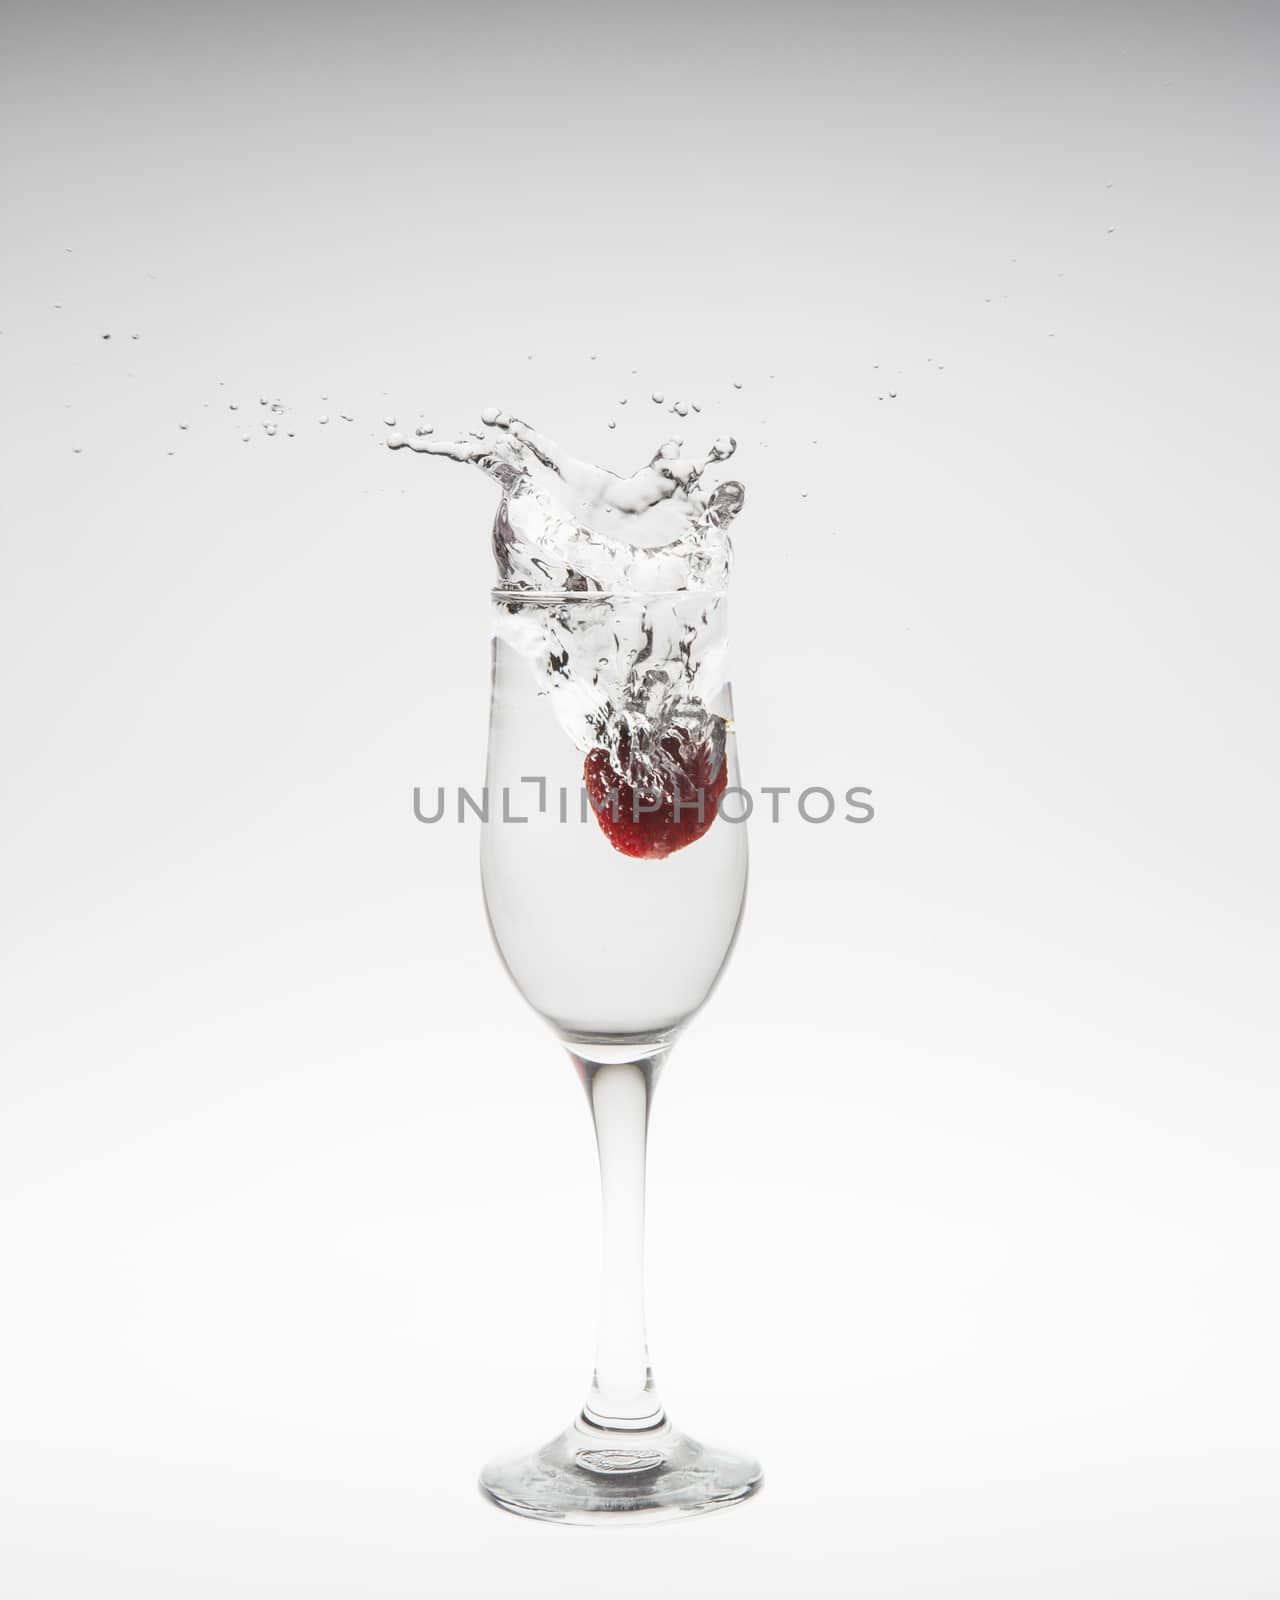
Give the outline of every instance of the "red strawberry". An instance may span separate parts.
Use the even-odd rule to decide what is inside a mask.
[[[584,763],[584,781],[596,818],[607,839],[619,852],[634,858],[659,860],[696,841],[709,829],[717,814],[717,804],[727,785],[727,768],[720,742],[707,737],[699,741],[684,730],[668,733],[659,742],[663,756],[660,773],[648,784],[638,788],[618,774],[605,747],[592,748]],[[630,767],[629,743],[625,737],[619,741],[618,760],[623,769]]]

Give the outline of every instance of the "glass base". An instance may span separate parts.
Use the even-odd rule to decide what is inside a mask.
[[[633,1432],[601,1429],[580,1418],[556,1438],[531,1454],[501,1459],[488,1464],[480,1476],[480,1490],[502,1509],[530,1518],[567,1523],[650,1522],[705,1514],[750,1498],[762,1485],[761,1465],[748,1456],[705,1446],[663,1423],[656,1428]]]

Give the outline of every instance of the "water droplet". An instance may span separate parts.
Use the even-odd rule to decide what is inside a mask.
[[[808,498],[808,494],[807,491],[801,491],[801,498]]]
[[[190,425],[185,421],[181,421],[178,425],[179,431],[187,431]]]
[[[616,429],[617,424],[615,420],[609,419],[607,423],[607,427],[611,430]]]
[[[321,414],[318,418],[319,425],[325,425],[329,422],[329,418],[327,414]]]
[[[263,423],[265,433],[270,437],[276,436],[277,432],[277,425],[274,423]]]
[[[897,399],[897,391],[889,391],[889,399]]]
[[[383,417],[384,425],[390,428],[394,428],[396,425],[396,417],[390,414]]]
[[[286,409],[283,403],[277,399],[271,403],[270,410],[277,415],[282,415]]]
[[[656,404],[660,404],[664,403],[664,394],[660,391],[654,391],[651,395],[652,401]]]
[[[688,405],[684,402],[679,400],[674,403],[672,410],[679,416],[683,417],[688,415]]]
[[[405,442],[402,434],[397,431],[393,431],[387,436],[386,444],[391,448],[399,448],[403,446]]]
[[[351,423],[355,420],[353,414],[341,413],[340,416],[344,422]]]
[[[434,428],[430,425],[421,424],[415,427],[415,435],[419,437],[424,437],[434,433]]]
[[[692,410],[696,413],[701,413],[702,407],[700,403],[696,401],[691,401],[690,403]]]
[[[502,414],[500,408],[490,406],[483,409],[481,413],[481,421],[487,426],[493,426],[498,422]]]
[[[295,437],[295,432],[292,430],[287,430],[287,436],[291,438]]]
[[[237,402],[229,402],[229,409],[232,411],[236,411],[240,408]]]
[[[102,340],[109,341],[112,337],[109,332],[101,335]]]
[[[136,332],[130,336],[133,341],[138,341],[140,338],[140,334]]]
[[[82,453],[82,447],[78,446],[74,446],[72,449],[72,453],[78,454]]]
[[[176,453],[171,449],[167,451],[167,456],[171,457]]]
[[[742,382],[735,380],[733,382],[733,387],[738,390],[741,390],[743,386]]]
[[[618,401],[619,406],[625,406],[629,403],[626,398],[623,398]]]
[[[242,442],[250,442],[251,435],[247,432],[242,434]]]
[[[598,355],[592,354],[588,357],[592,361],[596,361]]]
[[[269,397],[265,395],[261,395],[259,399],[259,404],[264,407],[269,404]]]

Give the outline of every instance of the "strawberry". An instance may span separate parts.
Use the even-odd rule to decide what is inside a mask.
[[[717,814],[717,804],[727,785],[727,770],[721,741],[708,736],[699,739],[682,729],[665,734],[658,742],[661,752],[656,777],[637,787],[616,771],[608,750],[598,745],[588,753],[584,765],[584,783],[600,828],[616,850],[633,858],[658,860],[696,841],[709,829]],[[630,745],[625,735],[618,743],[617,760],[625,772],[630,770]]]

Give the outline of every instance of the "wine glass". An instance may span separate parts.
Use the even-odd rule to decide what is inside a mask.
[[[611,636],[615,620],[633,627],[638,609],[687,606],[688,594],[613,597],[597,594],[519,594],[496,590],[487,810],[481,849],[485,903],[495,943],[519,991],[563,1041],[587,1091],[597,1137],[602,1191],[603,1264],[595,1370],[585,1405],[566,1429],[537,1451],[492,1462],[482,1471],[481,1488],[498,1506],[523,1516],[565,1522],[675,1518],[708,1512],[752,1496],[762,1482],[759,1464],[748,1456],[705,1446],[672,1426],[658,1397],[647,1353],[643,1308],[644,1180],[648,1111],[657,1077],[682,1027],[707,999],[730,953],[740,921],[747,880],[747,833],[731,803],[708,807],[706,832],[661,859],[636,859],[616,849],[584,784],[583,753],[564,728],[575,690],[557,675],[558,660],[526,647],[546,634],[547,606],[565,628]],[[705,708],[721,721],[728,786],[739,784],[729,688],[724,686]],[[703,631],[725,629],[722,595],[700,618]]]

